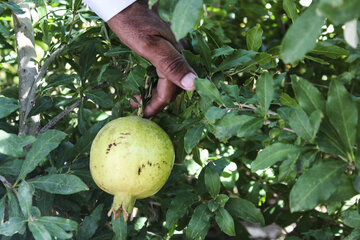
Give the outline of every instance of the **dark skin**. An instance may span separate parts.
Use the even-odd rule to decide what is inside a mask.
[[[146,105],[144,113],[144,117],[151,117],[159,112],[175,98],[180,89],[191,91],[195,89],[194,84],[194,80],[196,76],[195,72],[184,59],[180,53],[182,46],[176,41],[175,37],[170,28],[169,24],[163,21],[156,12],[149,10],[146,1],[138,0],[127,8],[122,11],[109,20],[108,24],[112,30],[119,38],[126,45],[137,53],[150,61],[157,68],[158,80],[157,87],[153,91],[151,100]],[[135,107],[138,107],[135,102],[130,103]],[[139,96],[136,96],[139,101]]]

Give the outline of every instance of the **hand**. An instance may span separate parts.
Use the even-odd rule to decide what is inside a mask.
[[[195,89],[194,85],[194,81],[196,74],[179,52],[182,48],[180,44],[176,41],[175,37],[168,24],[161,19],[157,14],[149,9],[146,3],[142,1],[137,1],[121,12],[116,15],[108,21],[110,27],[123,43],[140,55],[146,58],[156,67],[159,79],[151,100],[147,104],[143,116],[148,117],[154,115],[160,111],[174,99],[178,91],[178,87],[191,92]]]

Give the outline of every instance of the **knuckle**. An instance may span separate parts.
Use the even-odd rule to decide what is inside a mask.
[[[163,71],[168,73],[177,74],[175,75],[181,74],[186,70],[186,66],[185,66],[183,57],[179,54],[172,54],[174,55],[169,55],[162,58],[160,62],[160,63],[162,66]]]
[[[140,52],[147,52],[152,49],[156,46],[158,45],[160,39],[158,37],[148,33],[149,34],[145,34],[141,37],[141,41],[138,42],[138,47]]]

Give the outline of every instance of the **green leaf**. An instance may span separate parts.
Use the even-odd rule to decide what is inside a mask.
[[[312,113],[311,114],[309,120],[310,118],[310,123],[312,127],[312,139],[314,139],[315,138],[320,127],[320,126],[323,116],[322,112],[319,110],[317,110]]]
[[[211,50],[208,45],[201,33],[196,31],[197,32],[192,32],[190,36],[191,36],[191,40],[192,46],[195,51],[196,52],[200,54],[202,62],[206,67],[208,71],[211,71]]]
[[[23,163],[23,160],[19,160],[9,159],[11,160],[1,162],[0,165],[0,175],[17,176],[19,175],[20,170]]]
[[[86,96],[97,104],[101,107],[106,108],[112,108],[114,104],[113,102],[113,98],[108,94],[102,90],[98,89],[96,89],[86,92],[85,93]]]
[[[316,143],[317,143],[321,151],[332,154],[337,155],[347,156],[346,152],[346,148],[343,144],[336,130],[330,123],[328,119],[325,119],[321,124],[319,133],[316,139]]]
[[[197,125],[187,130],[187,131],[184,138],[184,146],[187,153],[190,154],[193,148],[197,145],[201,138],[204,128],[205,127],[201,124],[199,125]]]
[[[205,184],[208,191],[213,198],[216,198],[220,191],[220,177],[218,172],[213,165],[214,164],[209,163],[206,167],[205,172]]]
[[[72,235],[71,233],[67,233],[65,230],[55,223],[47,221],[43,221],[39,219],[35,220],[39,222],[46,228],[46,229],[50,234],[51,235],[59,239],[68,239],[72,237]]]
[[[345,49],[327,42],[319,42],[316,46],[311,52],[311,53],[321,55],[328,57],[332,59],[336,59],[342,57],[342,56],[346,56],[350,53]]]
[[[87,41],[85,46],[80,55],[79,64],[80,68],[79,70],[79,74],[81,79],[84,80],[88,77],[90,70],[90,69],[92,66],[96,61],[96,53],[97,55],[96,47],[93,45],[97,42],[93,41]]]
[[[326,112],[330,122],[337,132],[341,140],[346,148],[347,153],[349,154],[348,159],[354,160],[353,152],[353,148],[355,141],[358,117],[358,114],[356,104],[352,99],[351,93],[350,95],[344,86],[337,80],[333,79],[330,84],[326,106]]]
[[[15,99],[3,97],[0,97],[0,119],[6,117],[18,109],[19,109],[20,106],[17,100]]]
[[[231,68],[244,65],[252,61],[253,59],[257,54],[257,52],[251,50],[249,51],[241,49],[234,52],[234,53],[228,56],[222,61],[218,67],[217,71],[222,71],[227,70]]]
[[[0,130],[0,153],[6,155],[13,156],[11,157],[16,157],[20,156],[23,152],[23,147],[27,146],[27,145],[32,143],[35,141],[35,137],[31,136],[19,136],[15,134],[11,134],[6,132],[2,130]]]
[[[338,178],[339,186],[336,190],[328,200],[327,202],[329,203],[336,202],[343,202],[350,199],[356,195],[358,194],[354,187],[355,183],[356,185],[355,181],[357,181],[356,177],[354,178],[351,177],[353,176],[349,176],[347,175],[343,174]]]
[[[45,96],[43,97],[41,97],[36,103],[36,104],[31,110],[29,114],[29,116],[33,116],[38,114],[41,113],[45,112],[53,107],[53,102],[51,98],[52,97]]]
[[[317,5],[313,4],[292,24],[286,33],[282,41],[281,57],[285,63],[293,63],[300,60],[304,57],[306,53],[313,49],[316,45],[316,39],[320,36],[321,32],[321,28],[324,24],[325,17],[320,15],[316,12],[316,6]]]
[[[325,113],[325,101],[319,90],[315,87],[310,82],[305,79],[292,75],[291,77],[291,81],[294,92],[297,100],[304,111],[309,115],[313,112],[317,110],[319,110],[324,113]]]
[[[127,238],[127,223],[126,223],[122,214],[120,214],[120,215],[115,221],[113,217],[111,220],[114,233],[115,231],[115,236],[117,240],[126,240]]]
[[[223,100],[222,102],[221,96],[219,91],[211,81],[207,79],[197,78],[196,78],[194,84],[195,82],[195,87],[200,96],[207,99],[211,101],[215,101],[220,105],[224,105]]]
[[[37,221],[38,221],[45,225],[48,223],[52,223],[57,225],[59,226],[66,231],[73,231],[77,230],[78,226],[78,224],[76,221],[64,218],[53,216],[43,216],[37,219]]]
[[[246,34],[246,42],[248,50],[251,50],[258,51],[262,44],[262,37],[263,31],[260,25],[258,23],[256,26],[248,30],[248,31]]]
[[[240,218],[246,221],[250,221],[251,222],[261,224],[259,225],[264,226],[265,222],[264,218],[259,209],[251,202],[245,199],[239,198],[230,198],[227,202],[225,206],[227,210],[233,217]]]
[[[88,188],[86,184],[78,177],[74,175],[68,174],[51,174],[53,175],[42,176],[38,177],[28,180],[28,182],[33,184],[36,188],[50,193],[57,194],[61,194],[65,195],[72,194],[82,191],[88,190]]]
[[[246,117],[248,120],[244,122],[244,123],[238,130],[236,136],[239,137],[250,137],[254,135],[263,125],[264,123],[263,119],[259,118],[249,117],[250,116]],[[247,115],[244,115],[243,119],[245,119],[245,116]]]
[[[262,127],[264,121],[261,119],[246,115],[226,114],[223,118],[216,123],[215,128],[215,135],[218,139],[223,140],[228,139],[233,136],[244,137],[252,136],[258,129]]]
[[[224,207],[228,200],[229,200],[229,196],[225,194],[220,194],[216,197],[215,201],[219,203],[221,207]]]
[[[35,239],[36,240],[50,240],[52,239],[50,234],[47,230],[44,225],[37,221],[30,221],[28,224],[28,226],[33,235],[33,236]]]
[[[90,151],[90,149],[92,142],[96,135],[99,131],[109,120],[105,120],[100,122],[99,122],[90,127],[77,141],[74,147],[74,153],[75,155]]]
[[[14,2],[2,2],[3,7],[7,7],[7,8],[11,9],[11,11],[15,14],[24,14],[25,12],[21,9],[19,5],[18,5]]]
[[[266,115],[269,108],[271,102],[274,96],[274,87],[273,78],[271,74],[267,72],[264,72],[257,81],[256,86],[256,96],[260,105],[263,115]]]
[[[218,208],[219,210],[220,204],[218,202],[212,199],[211,200],[207,202],[208,209],[212,212],[215,212]]]
[[[24,229],[26,220],[22,218],[18,217],[11,217],[9,220],[3,223],[1,223],[0,228],[0,235],[11,236],[17,233],[22,231]]]
[[[169,229],[175,224],[177,223],[177,221],[185,215],[188,208],[193,204],[194,200],[194,196],[191,194],[187,194],[185,195],[178,195],[171,201],[170,206],[166,213],[166,223],[165,227]]]
[[[19,217],[23,218],[23,216],[20,209],[17,198],[13,192],[10,189],[6,188],[7,193],[7,197],[8,209],[9,218],[15,217]]]
[[[342,239],[345,240],[356,240],[360,239],[360,228],[357,228],[353,230],[350,235],[349,235]]]
[[[283,3],[283,8],[287,15],[292,21],[293,23],[298,17],[298,15],[296,6],[296,2],[293,0],[284,0]]]
[[[35,142],[33,144],[30,150],[27,154],[19,175],[17,181],[25,178],[27,174],[33,171],[53,149],[55,149],[66,136],[66,134],[60,131],[54,130],[49,130],[44,133],[39,135]]]
[[[18,198],[20,207],[22,212],[26,218],[29,218],[31,216],[32,200],[33,195],[35,191],[33,187],[25,181],[22,181],[19,187],[18,192]]]
[[[230,236],[235,236],[235,228],[234,221],[232,217],[227,210],[222,207],[216,211],[215,220],[218,225],[223,232]]]
[[[177,40],[179,40],[184,37],[185,37],[187,33],[191,31],[197,22],[199,18],[199,14],[202,8],[203,2],[202,0],[180,0],[176,5],[172,16],[171,23],[171,28]]]
[[[342,175],[347,165],[338,160],[332,160],[328,159],[318,164],[313,167],[308,171],[299,177],[292,189],[290,193],[290,207],[292,212],[300,211],[304,211],[312,209],[321,203],[324,203],[324,201],[328,200],[335,191],[339,184],[338,178]]]
[[[266,147],[260,152],[258,154],[256,158],[251,164],[251,168],[252,172],[255,172],[259,170],[265,169],[271,166],[277,162],[282,161],[286,159],[290,156],[292,156],[305,150],[305,149],[299,146],[281,143],[278,142],[273,144]]]
[[[9,30],[3,25],[0,23],[0,34],[4,37],[6,38],[10,36],[11,34]]]
[[[220,48],[215,49],[212,51],[211,58],[215,58],[221,56],[225,56],[229,55],[235,51],[236,50],[231,47],[227,45],[225,46],[224,46]]]
[[[70,88],[71,88],[75,81],[79,81],[79,79],[78,75],[74,74],[56,74],[49,76],[48,81],[50,82],[45,86],[46,90],[48,88],[60,86],[66,86]]]
[[[103,204],[100,204],[92,211],[90,215],[85,217],[83,222],[81,226],[79,228],[77,235],[77,239],[82,239],[86,240],[91,238],[95,233],[100,223],[101,217],[103,210]]]
[[[307,55],[303,58],[308,59],[315,62],[319,63],[323,65],[330,65],[330,63],[326,61],[321,58],[314,57],[312,56]]]
[[[310,120],[306,113],[300,107],[296,107],[291,109],[289,120],[289,124],[291,128],[291,129],[295,131],[297,135],[301,137],[307,141],[312,142],[313,140],[313,131],[312,126],[310,122]]]
[[[280,99],[281,104],[286,106],[293,107],[299,106],[298,105],[298,104],[295,99],[291,97],[286,93],[281,93],[280,97],[279,101]]]
[[[191,218],[187,228],[186,235],[187,238],[194,239],[205,239],[205,238],[210,227],[210,219],[212,215],[212,214],[208,209],[207,205],[206,204],[202,204],[198,206],[197,206],[194,211]]]
[[[5,205],[6,195],[4,195],[0,201],[0,222],[3,222],[4,218],[5,210]]]
[[[279,172],[278,179],[280,182],[288,182],[294,180],[296,180],[295,179],[297,175],[297,170],[296,165],[298,158],[298,156],[293,156],[295,157],[290,157],[282,162],[279,168]]]
[[[216,121],[217,120],[222,118],[226,113],[226,109],[223,109],[213,106],[209,108],[205,114],[205,118],[212,124],[214,124]]]
[[[360,17],[360,1],[356,0],[337,1],[333,1],[323,0],[321,2],[320,0],[319,10],[336,25],[342,24],[350,20]]]
[[[344,224],[352,228],[360,228],[360,214],[355,210],[349,210],[342,213],[342,220]]]

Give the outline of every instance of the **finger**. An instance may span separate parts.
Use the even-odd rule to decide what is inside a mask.
[[[137,101],[136,103],[133,99],[130,99],[130,105],[134,108],[138,108],[138,103],[142,102],[141,101],[141,96],[139,95],[134,95],[134,96]]]
[[[189,91],[195,90],[194,83],[194,79],[197,77],[194,71],[182,56],[175,48],[170,42],[160,37],[154,36],[154,39],[151,40],[151,44],[143,46],[139,49],[139,53],[149,60],[156,68],[164,74],[165,78],[171,81],[178,86],[183,89]]]
[[[151,99],[146,105],[146,107],[144,113],[144,117],[148,117],[152,116],[156,114],[165,108],[176,96],[179,88],[172,82],[164,78],[159,78],[156,89],[153,91],[153,95]]]

